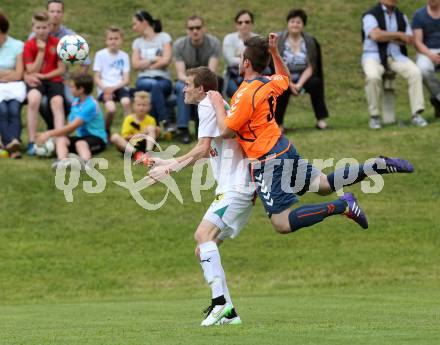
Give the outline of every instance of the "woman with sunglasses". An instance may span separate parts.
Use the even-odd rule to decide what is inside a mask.
[[[172,58],[172,54],[171,37],[168,33],[162,32],[162,26],[160,20],[154,18],[146,11],[142,10],[135,13],[132,19],[132,29],[140,36],[134,40],[132,46],[132,65],[134,69],[138,71],[138,78],[136,82],[136,90],[141,90],[150,92],[152,101],[152,114],[156,119],[158,123],[162,123],[164,127],[164,131],[168,131],[170,126],[169,115],[166,103],[166,98],[171,94],[172,88],[172,83],[168,68]]]
[[[320,45],[314,37],[304,31],[307,21],[307,15],[305,11],[301,9],[292,9],[288,14],[286,18],[287,22],[287,29],[279,34],[278,48],[281,55],[291,74],[290,86],[282,95],[278,97],[275,118],[279,126],[282,127],[284,117],[291,94],[297,96],[304,92],[310,93],[313,108],[316,120],[316,128],[322,130],[327,129],[327,124],[325,120],[328,116],[328,112],[324,95],[324,83]]]
[[[253,14],[247,10],[240,10],[235,17],[235,22],[237,31],[226,35],[223,41],[223,50],[226,66],[225,76],[226,94],[229,98],[233,95],[243,80],[239,73],[240,56],[244,48],[244,41],[249,38],[256,35],[252,31],[254,20]]]

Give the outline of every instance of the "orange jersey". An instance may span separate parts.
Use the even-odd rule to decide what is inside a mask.
[[[276,99],[289,87],[289,77],[281,75],[272,75],[270,78],[266,77],[262,77],[248,81],[244,81],[231,99],[231,108],[225,120],[225,125],[237,133],[237,138],[248,158],[258,158],[270,151],[281,136],[281,131],[275,121]]]

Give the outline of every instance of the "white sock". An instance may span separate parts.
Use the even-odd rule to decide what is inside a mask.
[[[223,286],[223,282],[222,273],[223,269],[221,265],[220,255],[218,249],[217,245],[214,241],[210,241],[199,245],[200,251],[200,261],[204,274],[205,279],[211,288],[212,294],[213,299],[218,297],[224,295]]]
[[[227,286],[225,274],[223,267],[221,265],[222,273],[222,278],[223,288],[224,296],[226,300],[226,302],[233,306],[229,291]]]

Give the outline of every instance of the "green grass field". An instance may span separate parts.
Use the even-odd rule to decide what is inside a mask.
[[[273,231],[259,201],[255,207],[250,221],[238,239],[227,242],[222,249],[222,258],[234,302],[244,322],[243,326],[200,329],[201,310],[209,304],[210,295],[194,254],[193,232],[213,197],[214,190],[202,192],[202,202],[194,202],[190,189],[191,169],[175,176],[185,201],[182,206],[172,195],[163,208],[153,212],[144,211],[125,190],[112,181],[124,181],[123,162],[112,146],[101,156],[109,160],[109,168],[101,171],[107,182],[104,193],[87,195],[82,189],[82,182],[91,179],[82,174],[80,184],[73,193],[74,203],[67,203],[62,192],[55,187],[50,161],[25,157],[22,161],[0,160],[0,345],[143,344],[311,344],[435,345],[440,343],[440,260],[438,164],[440,123],[434,120],[432,109],[427,101],[426,118],[432,123],[425,129],[409,127],[409,107],[404,82],[397,83],[397,113],[404,126],[389,126],[375,133],[367,128],[368,117],[360,65],[359,15],[373,3],[365,0],[348,3],[340,0],[295,2],[295,6],[304,6],[309,14],[308,30],[322,42],[331,130],[321,133],[313,129],[314,121],[307,96],[291,102],[286,120],[288,127],[296,127],[288,135],[305,158],[318,159],[353,157],[362,160],[381,154],[406,157],[413,162],[416,170],[413,175],[385,176],[384,190],[378,194],[363,194],[358,185],[347,189],[355,192],[369,218],[370,228],[365,232],[343,217],[333,217],[318,225],[283,237]],[[211,31],[221,36],[233,30],[232,18],[238,8],[247,7],[256,12],[256,31],[263,33],[285,27],[284,16],[293,3],[279,0],[278,6],[259,0],[241,2],[239,6],[230,1],[208,4],[194,0],[180,7],[177,1],[151,2],[147,9],[163,20],[165,29],[175,38],[183,34],[183,19],[194,12],[203,13]],[[129,30],[131,13],[147,4],[140,1],[95,1],[92,6],[84,0],[66,1],[66,23],[89,39],[93,52],[101,48],[103,28],[115,22],[126,30],[125,48],[128,52],[133,35]],[[30,28],[24,24],[35,7],[35,2],[3,0],[0,5],[11,19],[11,36],[23,39]],[[159,201],[165,193],[164,186],[156,186],[141,193],[150,201]],[[399,1],[402,9],[409,15],[426,1]],[[308,194],[301,199],[302,204],[331,199]],[[139,179],[146,171],[137,166],[134,175]],[[113,127],[118,130],[120,118]],[[182,153],[191,147],[182,146]]]

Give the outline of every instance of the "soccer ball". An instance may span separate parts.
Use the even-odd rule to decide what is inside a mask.
[[[71,65],[84,63],[89,53],[89,48],[88,44],[84,38],[78,35],[67,35],[61,38],[57,46],[57,51],[58,57],[62,60],[64,64],[69,64]]]
[[[38,157],[47,158],[49,158],[53,156],[55,152],[55,141],[53,138],[49,138],[44,144],[40,145],[35,145],[35,152]]]

